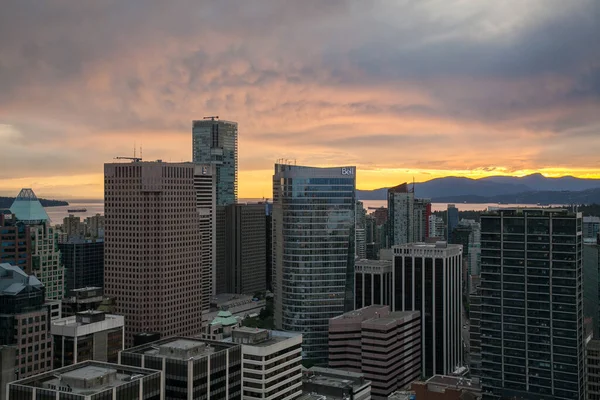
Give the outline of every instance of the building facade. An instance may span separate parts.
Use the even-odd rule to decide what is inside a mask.
[[[288,400],[297,399],[302,393],[302,360],[301,353],[302,335],[298,333],[290,333],[279,331],[271,331],[263,329],[240,327],[232,331],[231,341],[242,346],[243,370],[243,400],[260,399],[269,399]]]
[[[199,217],[199,225],[202,251],[201,255],[202,275],[202,308],[203,312],[207,312],[210,307],[211,297],[217,293],[216,289],[217,271],[217,258],[216,248],[217,244],[216,229],[216,175],[215,171],[216,167],[211,164],[199,164],[195,166],[194,179],[194,185],[196,192],[196,206]]]
[[[374,399],[386,399],[395,391],[406,387],[421,376],[421,320],[419,311],[390,313],[388,306],[369,306],[349,312],[329,320],[329,367],[356,372],[362,372],[367,380],[372,381],[371,394]]]
[[[59,250],[57,244],[57,235],[46,212],[37,198],[34,192],[30,189],[22,189],[11,206],[10,210],[15,216],[18,222],[29,226],[31,238],[31,260],[32,272],[40,281],[44,286],[46,290],[46,298],[50,300],[62,300],[64,293],[64,268],[61,263]]]
[[[461,333],[462,299],[462,283],[461,279],[462,257],[462,247],[458,245],[449,245],[442,241],[435,244],[416,243],[392,247],[394,254],[392,271],[394,286],[392,301],[394,311],[420,311],[422,316],[421,322],[422,344],[422,375],[428,377],[438,374],[449,374],[463,365],[463,353]]]
[[[128,163],[105,163],[105,294],[116,299],[116,313],[125,316],[126,344],[131,346],[134,333],[152,331],[164,336],[201,334],[201,249],[198,213],[196,207],[196,191],[194,185],[195,165],[191,163],[135,162]]]
[[[52,369],[52,353],[51,338],[49,326],[50,320],[50,314],[48,309],[45,305],[45,289],[39,280],[34,276],[28,275],[18,267],[5,263],[0,265],[0,345],[13,346],[16,350],[15,370],[18,379],[41,373]]]
[[[594,338],[600,338],[600,287],[599,283],[600,261],[600,239],[589,239],[590,242],[585,241],[583,247],[583,298],[583,308],[584,318],[592,318],[593,328],[593,334]]]
[[[192,126],[193,158],[193,163],[206,164],[212,164],[215,168],[214,172],[216,175],[216,205],[223,206],[237,203],[238,173],[238,124],[234,122],[222,120],[218,120],[218,117],[211,117],[206,119],[193,121]]]
[[[586,346],[586,374],[587,400],[600,400],[600,340],[595,339],[588,342]]]
[[[15,215],[8,210],[0,210],[0,263],[7,263],[18,266],[27,274],[32,274],[31,261],[31,236],[28,225],[18,221]]]
[[[357,260],[355,263],[355,309],[359,309],[371,305],[383,305],[392,306],[392,292],[393,288],[392,275],[392,260]]]
[[[107,314],[103,312],[90,310],[77,313],[76,315],[52,321],[51,326],[54,359],[53,368],[59,368],[85,361],[92,360],[114,363],[118,362],[118,352],[124,349],[124,316]]]
[[[583,234],[584,238],[597,239],[598,235],[600,232],[600,217],[594,216],[584,216],[583,219]]]
[[[120,364],[124,365],[140,367],[161,371],[164,376],[164,399],[194,399],[203,398],[207,400],[217,399],[242,400],[242,354],[241,345],[230,343],[179,337],[172,337],[125,350],[120,353]]]
[[[89,361],[61,368],[25,379],[13,382],[8,385],[8,400],[36,400],[41,399],[64,400],[86,400],[99,399],[126,400],[136,399],[145,400],[159,400],[163,398],[161,394],[163,388],[161,372],[153,370],[93,361]]]
[[[481,289],[482,288],[478,287],[473,289],[469,296],[469,318],[470,322],[469,331],[469,361],[470,373],[472,377],[481,377],[481,365],[482,363],[481,356]]]
[[[459,212],[457,208],[454,204],[448,204],[447,209],[447,237],[449,241],[451,237],[451,235],[454,230],[458,225],[459,221]]]
[[[388,233],[390,246],[424,241],[429,235],[429,218],[431,215],[431,201],[428,199],[419,199],[415,198],[414,188],[410,188],[406,182],[395,187],[388,189],[388,210],[389,214],[388,223]]]
[[[482,361],[481,376],[483,391],[490,394],[490,398],[578,399],[585,399],[584,370],[584,348],[582,270],[582,214],[563,210],[541,209],[501,209],[481,214],[481,347]]]
[[[279,330],[303,332],[303,358],[323,361],[327,360],[327,332],[329,319],[352,309],[354,305],[355,205],[355,167],[318,168],[281,164],[276,164],[273,180],[273,244],[275,324]]]
[[[222,267],[218,266],[219,273],[223,274],[225,293],[248,294],[252,295],[257,292],[266,290],[267,281],[266,274],[267,269],[266,250],[266,238],[267,232],[266,227],[265,208],[264,204],[233,204],[225,207],[225,235],[221,235],[225,240],[224,244],[217,245],[225,247],[225,263]]]
[[[353,399],[351,400],[371,400],[371,382],[366,379],[363,374],[335,369],[318,367],[313,367],[303,371],[303,394],[299,400]]]
[[[65,292],[67,296],[70,296],[73,290],[89,287],[104,287],[104,243],[103,239],[92,239],[72,238],[67,241],[62,243],[58,243],[58,248],[60,251],[61,261],[65,269]]]

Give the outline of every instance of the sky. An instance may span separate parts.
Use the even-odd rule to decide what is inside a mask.
[[[444,176],[524,175],[538,171],[548,176],[600,177],[600,2],[596,0],[403,0],[223,0],[213,1],[185,0],[107,0],[83,2],[72,0],[6,0],[0,18],[0,195],[15,196],[21,187],[32,187],[41,198],[103,198],[103,164],[118,156],[133,156],[133,149],[142,146],[144,160],[187,161],[191,159],[191,120],[213,115],[239,123],[239,197],[272,197],[271,178],[276,159],[294,159],[298,165],[324,166],[357,165],[357,188],[371,189]]]

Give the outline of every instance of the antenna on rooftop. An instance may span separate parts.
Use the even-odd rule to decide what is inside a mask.
[[[205,120],[209,119],[213,121],[216,119],[217,119],[218,121],[219,117],[220,116],[206,116],[202,118]]]

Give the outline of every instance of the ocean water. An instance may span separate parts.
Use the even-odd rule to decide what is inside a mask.
[[[71,214],[81,217],[82,222],[87,216],[93,216],[97,214],[104,214],[104,202],[69,202],[68,206],[45,207],[46,212],[50,218],[52,225],[61,224],[63,223],[63,219]],[[72,213],[67,212],[69,209],[85,209],[88,210],[84,212]]]

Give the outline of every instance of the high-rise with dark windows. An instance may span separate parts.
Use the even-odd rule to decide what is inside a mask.
[[[273,209],[272,213],[273,229],[272,235],[275,307],[274,319],[278,329],[303,333],[303,358],[326,362],[328,355],[328,320],[354,308],[355,211],[355,167],[319,168],[282,164],[276,164],[273,180]]]
[[[80,237],[72,237],[66,242],[58,243],[58,247],[61,253],[61,260],[65,268],[65,291],[68,297],[72,295],[71,290],[89,287],[104,287],[104,239],[84,239]]]
[[[221,206],[237,203],[238,173],[238,124],[235,122],[220,120],[216,117],[207,117],[206,119],[193,121],[192,128],[193,156],[193,162],[203,164],[211,164],[215,166],[216,180],[217,187],[216,192],[216,205]]]
[[[582,214],[564,210],[541,209],[503,209],[484,213],[481,218],[481,375],[483,390],[490,399],[531,399],[556,400],[585,398],[582,268]]]

